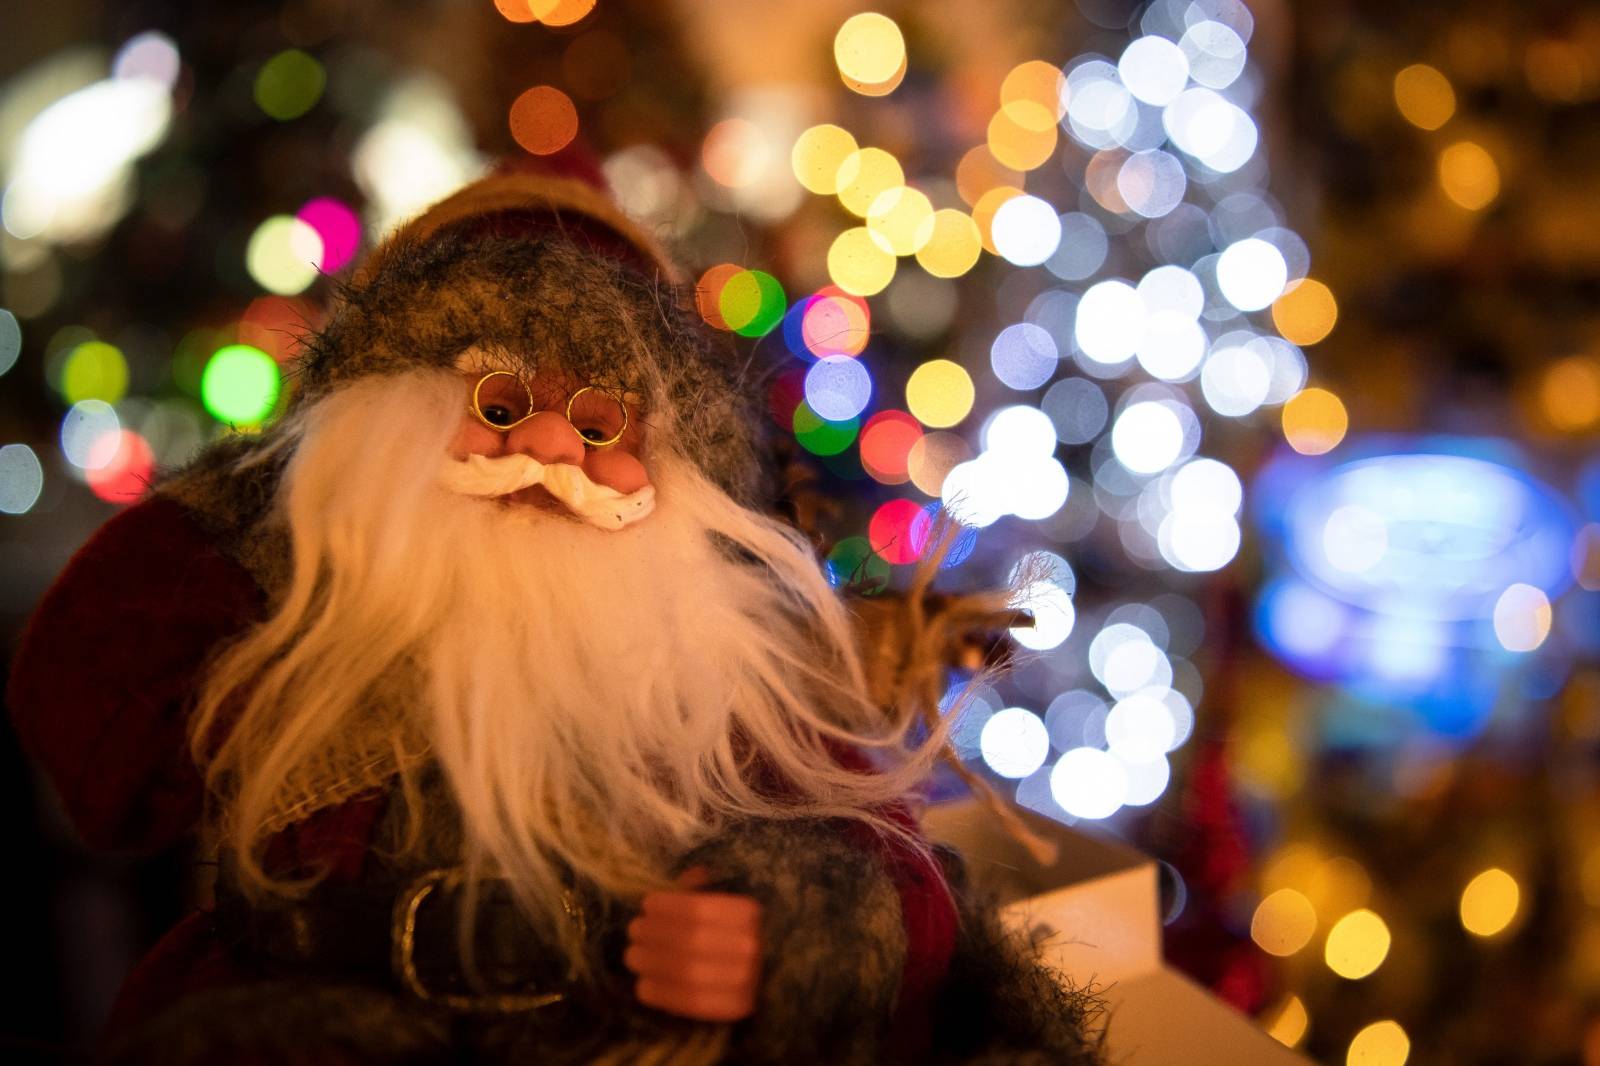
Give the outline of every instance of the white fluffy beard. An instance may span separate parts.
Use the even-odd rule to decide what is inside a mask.
[[[788,528],[741,507],[657,441],[646,458],[658,493],[655,513],[625,530],[603,531],[556,513],[451,494],[432,479],[460,416],[460,383],[453,374],[421,373],[352,385],[304,414],[280,497],[294,550],[294,576],[277,612],[220,661],[206,689],[195,737],[207,737],[225,700],[244,708],[208,769],[229,798],[231,833],[246,875],[271,883],[252,858],[284,813],[351,794],[348,782],[324,780],[372,751],[401,751],[400,737],[372,736],[374,725],[394,731],[394,717],[372,712],[375,697],[399,677],[419,678],[403,704],[404,725],[442,771],[459,811],[470,869],[509,877],[531,912],[559,930],[561,885],[573,874],[620,898],[663,885],[680,856],[732,820],[749,817],[846,816],[885,826],[880,814],[926,774],[929,750],[907,756],[902,737],[868,701],[848,617],[804,542]],[[842,768],[828,749],[832,743],[874,746],[888,756],[885,772],[864,774]]]

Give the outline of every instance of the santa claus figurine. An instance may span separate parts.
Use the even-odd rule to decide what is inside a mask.
[[[672,263],[591,182],[556,174],[504,173],[473,184],[400,229],[367,259],[294,369],[288,413],[264,434],[224,439],[97,532],[46,596],[24,637],[9,693],[18,730],[91,844],[151,851],[194,837],[219,864],[214,904],[172,930],[126,982],[103,1051],[118,1062],[380,1062],[679,1063],[1094,1062],[1083,998],[1063,990],[966,898],[955,864],[923,841],[907,804],[935,755],[871,697],[850,615],[802,537],[765,512],[752,364],[717,345],[687,310]]]

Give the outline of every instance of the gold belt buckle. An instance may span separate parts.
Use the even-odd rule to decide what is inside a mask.
[[[437,888],[458,888],[464,879],[460,868],[443,868],[426,872],[414,880],[404,893],[397,896],[393,912],[391,932],[393,969],[409,992],[422,1001],[465,1012],[504,1013],[524,1012],[549,1006],[564,999],[562,992],[485,994],[481,995],[437,994],[427,988],[417,972],[415,950],[417,916],[421,905]],[[576,902],[568,892],[562,900],[568,915],[581,921],[581,911],[576,908]]]

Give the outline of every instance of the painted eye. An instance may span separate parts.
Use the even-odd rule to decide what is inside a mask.
[[[515,416],[509,408],[500,404],[488,404],[483,407],[482,412],[484,419],[496,426],[505,427],[510,425],[515,420]]]
[[[608,432],[603,429],[595,427],[587,427],[579,429],[580,435],[584,437],[587,442],[596,443],[608,440],[613,434]]]

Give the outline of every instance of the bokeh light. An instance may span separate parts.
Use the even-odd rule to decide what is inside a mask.
[[[1307,277],[1292,283],[1272,304],[1272,317],[1275,326],[1284,339],[1296,345],[1305,346],[1317,343],[1325,338],[1333,329],[1338,317],[1337,303],[1330,289],[1320,281]]]
[[[1330,391],[1319,388],[1307,388],[1290,398],[1282,408],[1281,417],[1284,436],[1291,448],[1304,455],[1320,455],[1329,452],[1342,441],[1348,429],[1348,415],[1342,401]]]
[[[1116,417],[1112,431],[1112,449],[1120,463],[1135,474],[1153,474],[1164,470],[1179,458],[1183,447],[1184,431],[1178,416],[1168,405],[1159,401],[1142,401],[1131,405]]]
[[[316,229],[301,219],[286,215],[268,217],[256,229],[249,240],[246,251],[246,266],[252,278],[267,291],[286,296],[296,295],[309,287],[319,276],[318,264],[323,261],[325,253],[322,241]]]
[[[853,536],[842,539],[829,552],[825,561],[825,568],[830,583],[837,587],[847,586],[861,592],[871,593],[885,588],[891,573],[890,564],[873,550],[867,538],[862,536]]]
[[[92,492],[103,501],[125,505],[135,502],[150,488],[154,472],[154,454],[147,441],[137,432],[124,429],[100,437],[93,446],[86,472],[87,482]]]
[[[551,27],[563,27],[573,25],[585,18],[595,7],[597,0],[523,0],[537,20]]]
[[[970,413],[976,395],[972,378],[962,366],[949,360],[935,359],[922,364],[913,371],[906,385],[906,404],[909,411],[924,425],[930,428],[943,429],[956,425]]]
[[[1048,108],[1028,100],[1021,100],[1006,105],[992,116],[986,131],[986,144],[992,157],[1003,166],[1019,172],[1031,171],[1043,165],[1054,154],[1058,139],[1057,128]]]
[[[297,49],[290,49],[275,54],[260,68],[254,83],[254,98],[261,110],[274,119],[286,121],[300,117],[312,109],[321,98],[326,84],[326,73],[321,63],[305,52]]]
[[[1576,432],[1588,429],[1600,421],[1600,360],[1587,356],[1570,356],[1556,361],[1545,369],[1540,382],[1538,395],[1544,414],[1554,428],[1566,432]],[[0,366],[5,362],[0,352]]]
[[[1477,143],[1470,141],[1460,141],[1449,146],[1439,155],[1438,174],[1441,187],[1449,199],[1465,209],[1474,211],[1484,209],[1498,196],[1500,188],[1499,168],[1487,150]]]
[[[23,337],[20,325],[15,315],[7,309],[0,308],[0,375],[4,375],[14,366],[21,352]]]
[[[742,270],[725,280],[718,297],[719,312],[727,327],[742,336],[751,337],[763,336],[777,326],[782,319],[786,308],[786,296],[780,283],[771,274],[756,270]]]
[[[840,454],[855,442],[860,427],[857,419],[852,418],[841,421],[829,421],[814,411],[807,402],[800,402],[793,411],[791,425],[796,438],[805,449],[815,455],[828,456]]]
[[[964,275],[977,263],[982,251],[982,244],[978,228],[970,216],[957,209],[945,208],[934,212],[926,243],[916,253],[917,261],[927,273],[940,278],[952,278]]]
[[[1543,590],[1525,583],[1513,583],[1498,597],[1493,609],[1493,625],[1496,638],[1506,650],[1514,652],[1530,652],[1541,646],[1549,635],[1553,619],[1553,612],[1549,599]]]
[[[842,78],[854,89],[859,85],[876,86],[890,82],[898,77],[907,61],[905,41],[898,25],[887,16],[873,12],[865,12],[851,17],[844,22],[835,36],[833,48],[835,62]]]
[[[996,378],[1012,389],[1029,390],[1039,387],[1053,377],[1058,364],[1058,354],[1054,340],[1046,330],[1027,322],[1005,327],[996,337],[991,347],[990,362]]]
[[[866,215],[866,225],[869,232],[882,249],[897,256],[910,256],[922,249],[932,237],[934,225],[932,204],[925,193],[907,186],[899,186],[884,191],[875,198]]]
[[[820,358],[831,355],[857,355],[865,348],[871,333],[871,313],[866,300],[846,293],[834,286],[828,286],[811,297],[797,303],[785,325],[785,339],[792,351]]]
[[[1042,264],[1056,252],[1061,238],[1061,228],[1058,213],[1048,202],[1033,196],[1024,194],[1007,199],[996,210],[991,225],[992,241],[998,253],[1014,265],[1027,267]]]
[[[1178,45],[1163,37],[1151,35],[1135,39],[1124,50],[1118,62],[1118,71],[1124,84],[1133,96],[1144,103],[1160,107],[1172,102],[1187,85],[1189,73],[1189,59]]]
[[[103,461],[109,457],[95,453],[95,446],[102,439],[121,430],[121,423],[114,409],[104,401],[89,399],[72,405],[62,420],[59,440],[63,455],[73,465],[82,469],[88,469],[92,461],[97,458]]]
[[[257,348],[236,343],[218,350],[206,364],[201,381],[201,399],[208,412],[218,421],[229,425],[254,426],[264,422],[276,406],[281,382],[279,368],[269,355]]]
[[[922,514],[922,506],[914,500],[898,499],[885,502],[875,510],[868,522],[868,539],[874,551],[893,564],[906,564],[915,562],[920,556],[920,546],[912,533],[912,527]]]
[[[1325,963],[1339,976],[1353,980],[1364,978],[1378,969],[1387,956],[1391,941],[1390,933],[1386,924],[1374,911],[1363,908],[1351,912],[1338,920],[1329,931],[1324,953]]]
[[[578,134],[579,120],[575,105],[567,94],[554,86],[538,85],[523,91],[511,105],[508,118],[510,131],[517,144],[532,155],[551,155],[570,144]]]
[[[1123,763],[1107,752],[1087,747],[1079,747],[1066,751],[1057,762],[1050,775],[1051,795],[1062,808],[1075,817],[1093,820],[1107,818],[1123,806],[1128,790],[1128,775]]]
[[[806,403],[822,418],[836,422],[846,421],[856,417],[866,408],[871,396],[872,384],[869,372],[860,360],[847,356],[828,356],[815,361],[806,373],[805,384]]]
[[[1492,937],[1504,931],[1517,915],[1520,901],[1520,888],[1515,878],[1503,869],[1495,867],[1483,871],[1474,877],[1463,890],[1459,904],[1459,913],[1463,927],[1473,935],[1485,938]]]
[[[1297,996],[1291,994],[1272,1020],[1265,1027],[1268,1035],[1287,1047],[1296,1047],[1304,1037],[1309,1025],[1309,1015],[1302,1000]]]
[[[707,133],[701,148],[701,161],[707,175],[720,186],[735,190],[751,189],[761,182],[767,171],[772,150],[765,133],[754,122],[735,116],[716,123]]]
[[[1404,1066],[1409,1057],[1410,1041],[1403,1028],[1394,1020],[1383,1020],[1367,1025],[1357,1033],[1350,1043],[1345,1060],[1345,1066]]]
[[[910,459],[912,451],[924,436],[921,425],[909,413],[886,409],[875,414],[862,426],[859,450],[863,467],[874,480],[887,485],[899,485],[911,480]]]
[[[1040,408],[1052,422],[1058,439],[1065,444],[1083,444],[1095,439],[1108,421],[1109,408],[1104,393],[1093,383],[1082,378],[1065,378],[1051,385],[1040,402]]]
[[[317,265],[323,273],[335,273],[350,263],[359,249],[362,241],[362,227],[356,212],[345,204],[331,197],[320,197],[308,201],[296,214],[296,218],[312,228],[321,240],[322,253]]]
[[[972,458],[972,449],[960,435],[943,430],[923,434],[911,447],[907,456],[906,465],[912,484],[920,491],[935,498],[941,496],[944,483],[951,470]]]
[[[1436,130],[1445,124],[1455,112],[1456,100],[1454,91],[1448,79],[1434,67],[1420,63],[1405,67],[1396,74],[1393,87],[1395,102],[1403,117],[1413,125],[1425,130]]]
[[[1268,307],[1283,291],[1288,281],[1288,269],[1282,252],[1272,244],[1259,238],[1249,238],[1232,244],[1221,253],[1216,265],[1217,282],[1224,297],[1235,307],[1242,311],[1256,311]]]
[[[1316,912],[1310,900],[1302,893],[1290,888],[1282,888],[1269,894],[1258,904],[1251,921],[1250,937],[1264,951],[1275,956],[1286,957],[1297,953],[1309,943],[1316,930],[1317,922]]]
[[[112,62],[112,75],[118,79],[146,79],[157,83],[170,90],[177,82],[181,69],[181,58],[175,42],[165,34],[158,31],[144,31],[128,39],[118,50]]]
[[[1007,707],[995,713],[984,723],[979,740],[980,752],[986,764],[997,774],[1003,777],[1017,779],[1029,776],[1041,767],[1050,753],[1049,733],[1038,715],[1023,707]]]
[[[88,341],[76,346],[67,358],[62,370],[61,387],[63,398],[71,405],[87,399],[101,400],[111,404],[117,404],[126,393],[129,380],[129,370],[126,358],[118,348],[103,341]]]
[[[722,294],[730,280],[744,272],[744,268],[732,263],[721,263],[708,268],[700,277],[695,288],[696,307],[703,320],[714,328],[727,331],[733,328],[724,318],[722,312]]]
[[[864,225],[845,230],[832,243],[827,252],[827,266],[829,277],[844,292],[858,296],[870,296],[882,291],[893,279],[897,266],[897,257],[882,247]]]
[[[804,188],[819,195],[834,195],[855,179],[859,166],[858,145],[852,134],[837,125],[821,124],[809,128],[799,135],[791,152],[791,167],[796,178]],[[845,166],[847,160],[853,160],[851,167]]]
[[[842,206],[856,216],[865,218],[880,195],[890,190],[904,186],[905,176],[899,161],[890,153],[880,148],[866,147],[851,153],[839,164],[836,183],[838,187],[837,197]]]
[[[957,192],[968,206],[975,206],[986,193],[1001,187],[1020,188],[1024,181],[1022,172],[1001,164],[992,154],[986,145],[979,145],[967,151],[957,164],[956,173]]]
[[[0,447],[0,512],[13,515],[25,514],[30,511],[41,495],[44,485],[43,468],[32,448],[25,444],[15,443]]]

